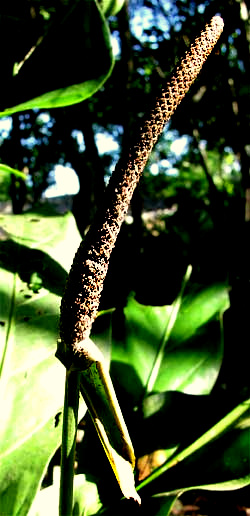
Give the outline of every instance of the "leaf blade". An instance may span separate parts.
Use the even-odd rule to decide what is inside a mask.
[[[208,394],[215,383],[221,365],[223,354],[223,344],[220,319],[220,315],[229,305],[227,286],[222,284],[216,284],[208,288],[200,287],[198,291],[192,292],[189,296],[185,296],[167,345],[164,351],[164,356],[154,386],[155,391],[161,392],[177,390],[189,394]],[[115,327],[116,321],[114,313],[114,344],[112,350],[112,374],[117,377],[126,392],[131,396],[133,403],[137,404],[143,396],[148,379],[159,348],[159,344],[163,341],[164,332],[169,320],[172,308],[168,306],[147,306],[139,303],[131,296],[124,310],[125,319],[123,332],[125,337],[116,336]],[[129,375],[134,377],[134,382],[128,381]]]
[[[139,490],[158,478],[165,473],[164,478],[164,483],[167,482],[170,488],[168,493],[178,493],[196,488],[213,489],[217,486],[217,490],[231,489],[236,489],[250,483],[249,443],[250,434],[249,427],[250,398],[237,406],[194,442],[178,453],[150,475],[138,487]],[[242,417],[246,418],[247,424],[246,429],[244,424],[241,432]],[[201,470],[201,464],[206,464],[206,469]],[[234,451],[234,462],[232,459],[232,451]],[[195,475],[191,468],[193,462]],[[244,461],[242,461],[239,457],[244,457]],[[218,464],[215,463],[219,456]],[[215,481],[216,476],[217,471],[217,482]],[[224,463],[224,468],[220,466]],[[184,484],[176,486],[182,482]],[[234,464],[231,469],[232,461]],[[210,482],[206,481],[211,478]],[[224,443],[229,439],[228,443]],[[204,480],[202,483],[202,476]]]
[[[69,237],[73,242],[80,238],[75,226],[70,221],[69,217],[53,216],[53,223],[48,225],[49,217],[31,213],[19,216],[0,216],[1,222],[5,230],[5,238],[0,242],[1,275],[1,291],[3,303],[1,307],[1,329],[6,342],[6,352],[1,356],[2,368],[0,382],[1,386],[0,465],[0,514],[26,515],[40,486],[44,472],[51,457],[60,444],[61,438],[61,414],[63,401],[64,370],[54,356],[58,329],[60,297],[57,284],[58,278],[65,282],[67,262],[72,260],[74,251],[66,242]],[[37,293],[32,289],[30,283],[30,265],[42,275],[42,283]],[[64,253],[61,241],[65,237],[68,254]],[[46,260],[50,267],[44,268]],[[61,265],[56,261],[53,256],[61,261]],[[52,266],[53,275],[49,278]],[[86,407],[82,404],[82,413]]]
[[[76,2],[69,7],[65,6],[65,11],[61,18],[57,19],[47,28],[42,36],[37,34],[37,43],[18,66],[18,73],[13,77],[9,77],[9,88],[4,97],[8,98],[8,107],[0,113],[0,117],[7,116],[17,112],[36,108],[47,109],[66,106],[81,102],[94,94],[104,83],[112,72],[114,62],[108,25],[98,3],[94,0],[88,2]],[[12,104],[14,99],[16,105]]]

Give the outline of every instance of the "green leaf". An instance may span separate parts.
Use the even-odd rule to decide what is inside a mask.
[[[100,0],[99,3],[102,10],[106,17],[116,15],[122,8],[124,4],[124,0]]]
[[[54,108],[79,103],[93,95],[104,83],[111,73],[113,65],[113,57],[109,30],[104,16],[95,0],[85,2],[77,1],[70,5],[66,5],[60,18],[56,17],[42,35],[37,33],[37,42],[34,46],[34,40],[30,40],[30,50],[15,66],[15,75],[11,77],[5,77],[5,94],[2,94],[2,99],[6,98],[8,108],[1,112],[0,116],[6,116],[21,111],[37,108]],[[13,31],[17,30],[20,26],[13,25]],[[13,13],[13,23],[17,22]],[[19,54],[16,49],[17,60]],[[32,36],[34,30],[32,25]],[[18,50],[18,41],[16,45]]]
[[[223,353],[223,346],[220,319],[220,314],[228,307],[228,293],[225,285],[217,284],[210,287],[203,288],[193,292],[184,298],[169,339],[166,345],[159,373],[154,385],[155,391],[163,392],[171,390],[184,392],[190,394],[206,394],[210,392],[216,380],[221,364]],[[152,365],[156,360],[172,310],[172,306],[147,306],[139,304],[132,296],[124,310],[125,319],[123,331],[126,337],[118,337],[116,329],[116,314],[114,314],[114,343],[112,351],[112,376],[119,379],[119,383],[132,398],[133,403],[137,403],[145,392],[145,387],[151,373]]]
[[[148,505],[146,510],[146,506],[144,514],[149,514],[152,516],[168,516],[170,513],[177,498],[177,496],[175,495],[169,495],[162,493],[164,494],[160,494],[150,497],[152,498],[147,499],[144,506]],[[143,505],[142,508],[143,510]]]
[[[182,450],[157,470],[140,484],[139,490],[157,479],[157,486],[160,490],[162,485],[167,486],[170,494],[177,494],[184,491],[199,488],[217,490],[233,490],[250,484],[250,470],[249,451],[250,429],[250,400],[247,400],[236,407],[188,447]]]
[[[5,231],[5,240],[1,241],[0,252],[1,268],[1,340],[3,344],[0,360],[1,421],[0,430],[0,514],[26,516],[39,486],[48,463],[61,441],[61,414],[63,403],[65,370],[55,357],[58,328],[60,297],[67,274],[68,267],[72,260],[80,239],[73,217],[69,215],[59,216],[26,213],[18,216],[0,216],[0,222]],[[30,275],[37,271],[42,279],[42,283],[37,294],[30,286]],[[83,403],[82,410],[86,410]]]
[[[56,427],[57,419],[53,416],[38,429],[31,432],[23,442],[18,441],[15,447],[6,451],[4,455],[1,452],[0,469],[0,477],[1,481],[0,496],[0,513],[3,515],[27,515],[42,478],[45,473],[47,465],[59,445],[61,437],[61,417]],[[28,414],[26,410],[24,417]]]
[[[7,233],[6,239],[1,241],[1,257],[2,267],[12,272],[17,272],[21,279],[28,284],[28,280],[33,272],[39,273],[43,280],[43,287],[53,291],[62,294],[67,276],[67,272],[71,265],[75,252],[79,245],[81,238],[78,232],[74,218],[70,213],[63,216],[55,214],[52,208],[46,205],[43,209],[19,215],[4,215],[0,214],[0,222],[1,226]],[[56,288],[54,284],[58,284]]]
[[[25,173],[22,172],[9,166],[2,163],[0,163],[0,172],[9,173],[11,173],[18,177],[23,178],[21,179],[26,180],[26,176]]]
[[[152,393],[144,398],[141,407],[142,418],[141,425],[141,431],[142,437],[140,441],[142,452],[146,451],[161,450],[165,450],[165,454],[169,457],[175,452],[181,442],[191,442],[207,428],[211,422],[216,421],[216,415],[218,417],[218,407],[214,408],[213,402],[209,396],[200,395],[190,395],[179,392],[170,391],[162,393]],[[183,423],[189,420],[191,414],[200,414],[194,425],[187,425]],[[167,421],[171,421],[171,425],[168,425]]]
[[[192,267],[190,264],[187,269],[182,282],[181,289],[177,297],[173,303],[171,311],[169,315],[168,322],[163,335],[162,340],[158,349],[155,360],[153,364],[152,369],[148,378],[146,389],[148,393],[152,391],[164,358],[164,354],[166,346],[171,334],[177,318],[182,302],[185,289],[190,277],[192,271]]]

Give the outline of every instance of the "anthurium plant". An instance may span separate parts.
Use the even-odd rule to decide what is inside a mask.
[[[69,515],[126,514],[128,509],[137,514],[168,515],[180,494],[195,488],[210,490],[233,490],[250,484],[249,451],[249,399],[238,400],[236,404],[217,395],[214,390],[223,360],[223,315],[229,306],[228,286],[221,282],[204,287],[192,283],[192,265],[187,266],[179,293],[171,306],[147,306],[139,303],[131,293],[123,310],[123,331],[116,331],[118,313],[116,309],[104,312],[99,312],[99,302],[108,268],[110,256],[133,194],[152,149],[166,124],[191,86],[218,40],[223,29],[223,20],[215,15],[191,45],[141,123],[127,153],[123,154],[109,182],[103,203],[90,230],[82,242],[72,215],[56,216],[47,209],[15,216],[1,215],[2,236],[1,247],[1,274],[2,304],[0,329],[3,334],[1,354],[0,511],[1,515],[38,516],[49,514]],[[67,24],[74,17],[85,20],[82,38],[93,35],[92,48],[96,66],[72,75],[72,63],[66,59],[65,66],[69,66],[70,84],[60,84],[60,74],[55,74],[50,86],[50,76],[34,85],[35,95],[18,98],[18,87],[36,66],[40,70],[45,65],[50,49],[50,31],[37,41],[37,45],[16,64],[12,86],[13,96],[1,116],[38,107],[61,107],[84,100],[101,87],[111,72],[113,64],[109,32],[105,14],[112,14],[121,8],[122,2],[105,2],[98,4],[94,0],[86,3],[78,2],[61,22]],[[107,457],[107,466],[102,467],[102,448],[92,447],[87,435],[83,440],[91,455],[92,467],[80,474],[74,475],[77,428],[87,409]],[[40,489],[50,462],[59,446],[61,450],[60,480]],[[190,413],[202,415],[196,425],[185,425]],[[78,18],[80,9],[87,9],[83,17]],[[60,24],[58,39],[64,35]],[[107,495],[100,495],[105,487]]]

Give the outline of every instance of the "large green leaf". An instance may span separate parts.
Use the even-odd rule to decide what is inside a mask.
[[[33,31],[38,28],[33,24],[23,27],[27,40],[29,33],[31,38],[26,43],[26,50],[20,61],[20,43],[18,39],[18,35],[23,22],[20,13],[11,13],[8,20],[14,38],[12,44],[10,58],[15,61],[15,73],[13,77],[8,75],[11,66],[10,62],[5,72],[4,64],[7,60],[3,60],[2,72],[5,77],[2,86],[1,101],[6,108],[1,112],[0,116],[10,115],[18,111],[37,108],[52,108],[79,103],[92,95],[101,87],[112,71],[113,60],[109,29],[104,16],[95,0],[83,1],[77,1],[66,3],[62,8],[59,16],[58,12],[52,16],[50,24],[44,27],[42,35]]]
[[[61,434],[61,424],[60,417],[56,427],[57,419],[53,416],[39,428],[33,430],[23,442],[17,441],[16,446],[11,449],[7,450],[6,455],[1,453],[0,462],[0,476],[1,480],[0,499],[0,511],[1,515],[27,515],[36,492],[40,484],[41,479],[45,473],[47,464],[57,448],[60,442]],[[26,410],[24,417],[28,414]],[[38,396],[37,403],[40,401]]]
[[[60,297],[67,274],[67,270],[80,240],[73,217],[69,215],[63,216],[28,214],[18,216],[0,216],[0,223],[4,231],[0,247],[1,271],[1,324],[0,328],[2,337],[0,390],[1,394],[0,461],[0,514],[26,515],[42,479],[47,464],[61,440],[61,413],[63,404],[65,368],[55,358],[58,327]]]
[[[216,380],[221,364],[223,353],[223,345],[221,332],[220,315],[228,305],[228,294],[225,285],[218,284],[196,291],[184,298],[169,340],[166,345],[164,354],[159,373],[153,389],[160,392],[172,390],[184,392],[190,394],[206,394],[210,392]],[[114,343],[112,353],[112,372],[114,376],[131,396],[136,404],[143,394],[154,363],[163,340],[172,310],[172,306],[163,306],[159,307],[140,305],[132,296],[124,310],[125,319],[124,326],[124,336],[118,337],[115,330]],[[114,325],[116,321],[114,316]]]

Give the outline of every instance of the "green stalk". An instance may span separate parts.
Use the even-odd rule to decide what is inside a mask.
[[[79,394],[79,389],[80,373],[77,371],[67,371],[66,374],[64,403],[63,424],[62,435],[61,460],[60,494],[59,505],[59,516],[71,516],[72,513],[73,497],[74,463],[75,459],[75,454],[76,436],[78,420]]]

